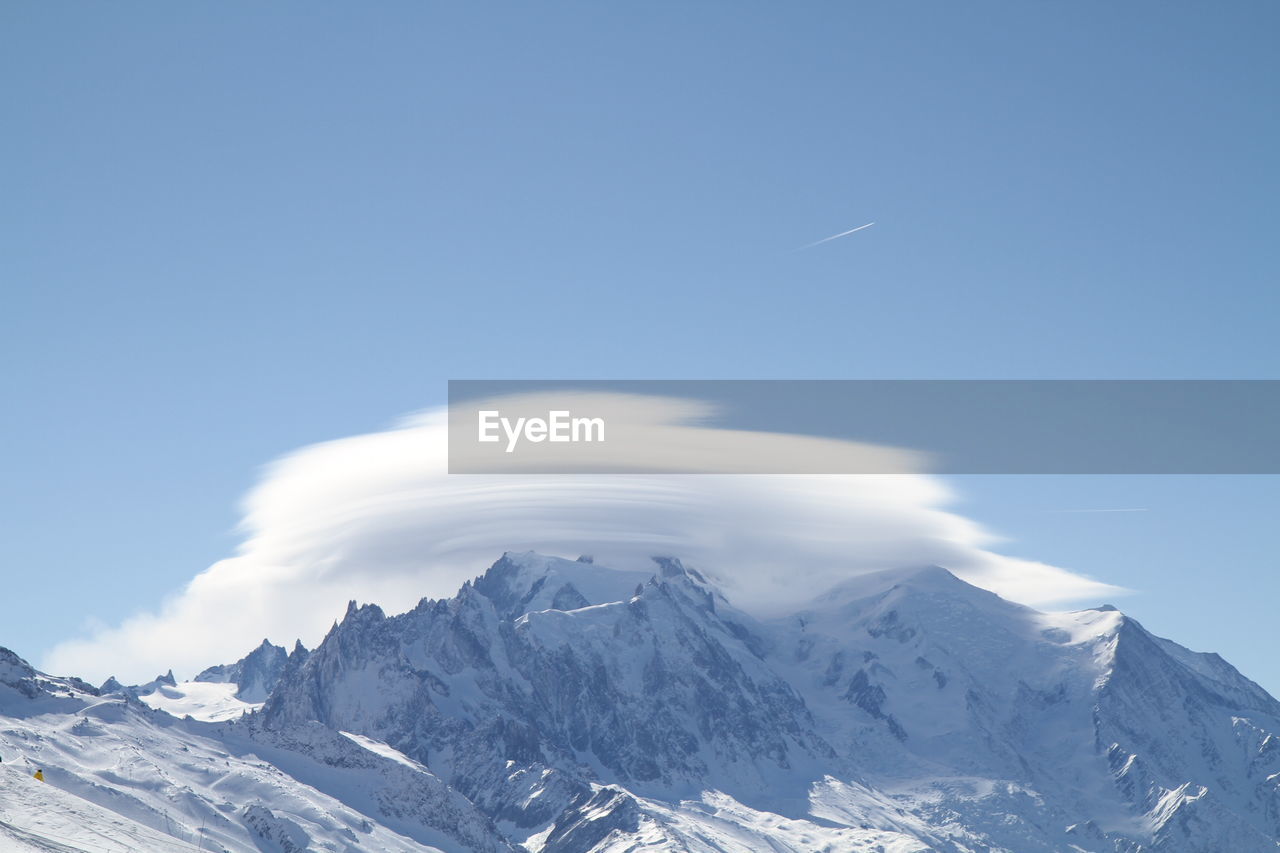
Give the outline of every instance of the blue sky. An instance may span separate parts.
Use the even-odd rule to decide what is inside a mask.
[[[272,457],[312,442],[377,429],[404,413],[443,402],[446,378],[1276,378],[1276,224],[1280,7],[1240,4],[726,4],[271,4],[7,4],[0,13],[3,305],[0,321],[5,616],[0,641],[32,659],[94,619],[109,621],[156,602],[236,545],[237,501]],[[1224,656],[1277,693],[1280,665],[1260,643],[1280,588],[1272,533],[1280,492],[1274,478],[988,478],[961,478],[962,510],[1012,538],[1008,550],[1143,590],[1120,604],[1160,633]],[[799,253],[795,248],[872,220],[875,227]],[[1051,509],[1146,507],[1146,513],[1059,513]]]

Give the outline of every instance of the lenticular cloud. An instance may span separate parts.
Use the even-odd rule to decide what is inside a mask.
[[[504,551],[532,550],[572,557],[587,553],[606,566],[645,567],[652,555],[676,555],[715,578],[735,605],[762,616],[792,609],[851,575],[888,568],[936,564],[1011,599],[1034,605],[1097,599],[1120,590],[1065,570],[992,552],[993,538],[975,523],[944,509],[952,497],[942,481],[926,475],[447,475],[447,415],[441,410],[418,415],[387,431],[312,445],[277,461],[245,500],[244,541],[236,555],[210,566],[159,608],[56,646],[43,662],[46,670],[100,679],[112,673],[128,681],[143,681],[170,667],[188,675],[207,665],[237,659],[266,636],[278,643],[316,644],[351,599],[379,604],[390,613],[408,609],[424,597],[450,597],[462,582],[478,574]],[[711,429],[668,400],[648,400],[662,420],[660,433],[676,455],[704,444]],[[789,435],[750,434],[764,451],[786,454]]]

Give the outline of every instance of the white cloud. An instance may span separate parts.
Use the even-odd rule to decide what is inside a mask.
[[[210,566],[159,608],[57,645],[41,663],[47,671],[101,679],[112,673],[127,681],[143,681],[171,667],[186,677],[210,664],[236,660],[266,636],[277,643],[316,644],[350,599],[378,603],[390,613],[411,608],[421,597],[450,597],[462,582],[480,573],[504,551],[529,549],[572,557],[588,552],[605,565],[645,566],[653,554],[671,554],[719,578],[735,604],[758,613],[790,608],[851,574],[894,567],[937,564],[1012,599],[1035,605],[1098,599],[1121,591],[1066,570],[991,552],[994,539],[975,523],[944,509],[952,496],[940,480],[926,475],[447,475],[446,413],[438,411],[415,417],[391,430],[309,446],[276,462],[245,501],[244,542],[236,555]],[[661,435],[673,458],[686,458],[691,447],[706,447],[711,428],[700,424],[707,411],[653,399]],[[812,439],[760,433],[735,436],[762,451],[783,454],[798,447],[810,452]]]

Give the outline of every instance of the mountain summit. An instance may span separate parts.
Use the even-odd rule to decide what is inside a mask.
[[[353,605],[312,653],[264,645],[237,664],[201,674],[235,684],[262,707],[234,722],[177,721],[127,693],[98,697],[88,684],[43,676],[16,659],[0,658],[0,748],[30,759],[36,742],[51,785],[91,799],[109,809],[135,801],[155,804],[166,787],[146,787],[102,758],[86,764],[66,743],[101,731],[103,756],[125,754],[128,743],[165,743],[168,757],[154,759],[162,778],[181,778],[194,807],[220,816],[218,843],[226,850],[356,849],[377,835],[381,849],[518,850],[566,853],[645,851],[1092,851],[1118,853],[1280,850],[1280,704],[1215,655],[1196,654],[1154,635],[1113,607],[1049,614],[1011,603],[933,566],[858,576],[787,616],[763,621],[736,610],[711,580],[674,558],[658,558],[647,574],[530,553],[508,553],[450,600],[424,600],[410,612],[389,617],[374,605]],[[209,777],[165,768],[193,766],[191,755],[221,756],[226,766]],[[130,819],[163,832],[155,813],[130,806]],[[273,773],[274,793],[246,780]]]

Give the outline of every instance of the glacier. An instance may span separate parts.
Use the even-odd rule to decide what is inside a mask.
[[[1216,655],[1190,652],[1111,607],[1048,614],[1001,599],[937,567],[895,569],[855,577],[782,617],[759,618],[735,608],[718,582],[673,557],[658,557],[648,573],[528,552],[506,554],[450,599],[426,600],[398,616],[354,601],[315,650],[262,645],[234,664],[212,666],[188,683],[167,676],[134,688],[44,675],[7,650],[0,655],[0,850],[300,851],[411,850],[594,853],[633,851],[1091,851],[1119,853],[1280,851],[1280,703]]]

